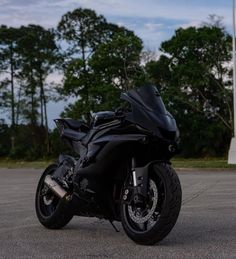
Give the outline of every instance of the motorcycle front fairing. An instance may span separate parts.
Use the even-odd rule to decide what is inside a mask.
[[[110,172],[107,156],[111,156],[110,162],[111,168],[115,165],[115,160],[119,162],[127,156],[126,151],[133,148],[135,153],[140,153],[139,157],[142,157],[142,165],[146,164],[153,160],[159,159],[163,160],[167,160],[174,155],[175,151],[169,149],[175,142],[176,134],[178,130],[174,118],[167,112],[160,96],[157,90],[154,86],[145,86],[138,89],[134,89],[122,94],[121,98],[126,100],[132,104],[132,112],[127,114],[122,122],[118,120],[114,117],[114,120],[110,122],[96,126],[92,129],[85,141],[87,148],[85,159],[81,159],[82,163],[77,165],[76,171],[80,171],[80,174],[98,175],[103,173],[106,171]],[[146,142],[150,135],[166,141],[163,145],[152,140],[152,136],[147,144]],[[149,152],[142,152],[146,149],[149,149]],[[128,126],[126,125],[125,121],[129,122]],[[136,125],[142,126],[140,128],[136,127]],[[125,147],[123,151],[121,147]]]
[[[128,101],[131,105],[132,108],[132,112],[127,114],[126,119],[127,120],[135,124],[137,124],[144,128],[148,130],[154,135],[160,138],[173,141],[175,140],[178,134],[178,129],[175,120],[169,112],[167,111],[159,93],[155,86],[147,85],[149,86],[144,86],[140,88],[130,90],[130,91],[121,94],[121,99]]]

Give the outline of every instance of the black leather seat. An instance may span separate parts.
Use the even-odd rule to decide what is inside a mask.
[[[75,141],[79,141],[83,139],[87,134],[83,132],[79,132],[68,128],[65,129],[64,128],[61,134],[61,137],[69,139]]]
[[[75,120],[70,118],[66,118],[64,119],[59,119],[64,122],[65,122],[67,126],[71,129],[75,130],[79,130],[79,129],[84,132],[86,132],[90,129],[89,128],[85,123],[83,120]]]

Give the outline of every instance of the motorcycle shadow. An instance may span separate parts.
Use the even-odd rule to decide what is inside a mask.
[[[172,247],[175,246],[181,246],[182,248],[193,247],[197,247],[201,248],[206,247],[223,246],[224,242],[227,246],[227,244],[234,242],[235,238],[236,229],[235,218],[232,214],[227,216],[225,215],[221,215],[216,210],[215,213],[210,215],[206,213],[197,214],[191,213],[191,215],[187,215],[184,213],[180,216],[176,225],[166,238],[157,244],[155,245]]]
[[[175,248],[178,247],[182,249],[186,249],[192,247],[201,248],[211,246],[217,246],[234,241],[235,240],[236,226],[230,219],[229,217],[227,221],[223,215],[215,215],[210,217],[206,214],[197,215],[193,213],[189,214],[184,213],[179,216],[178,221],[173,229],[165,239],[155,245],[161,247]],[[126,235],[120,222],[115,222],[116,227],[118,228],[120,232],[115,231],[108,221],[104,220],[100,220],[95,218],[75,217],[70,224],[66,226],[65,231],[74,232],[78,235],[83,235],[84,238],[89,237],[87,238],[95,237],[93,238],[102,237],[104,239],[113,239],[120,243],[126,242],[130,242],[130,244],[134,244]]]

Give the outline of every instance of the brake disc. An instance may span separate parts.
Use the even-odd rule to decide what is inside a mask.
[[[48,206],[49,205],[53,202],[54,196],[53,194],[50,195],[48,194],[49,190],[45,185],[41,192],[43,197],[43,200],[44,204]]]
[[[45,196],[43,196],[43,201],[45,205],[49,205],[53,202],[54,196],[49,197]]]
[[[140,208],[133,208],[132,205],[128,205],[128,212],[131,219],[136,223],[141,224],[147,221],[151,218],[155,211],[157,205],[158,199],[158,192],[157,187],[154,181],[150,179],[149,182],[149,193],[152,194],[152,197],[148,197],[150,198],[152,203],[151,208],[146,209],[142,211]]]

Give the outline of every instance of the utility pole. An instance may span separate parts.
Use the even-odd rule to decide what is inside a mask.
[[[232,19],[233,25],[232,44],[232,52],[233,70],[233,103],[234,113],[233,111],[234,117],[233,115],[234,121],[234,135],[231,140],[230,148],[228,156],[228,163],[231,164],[236,164],[236,66],[235,47],[235,6],[235,0],[232,0]]]

